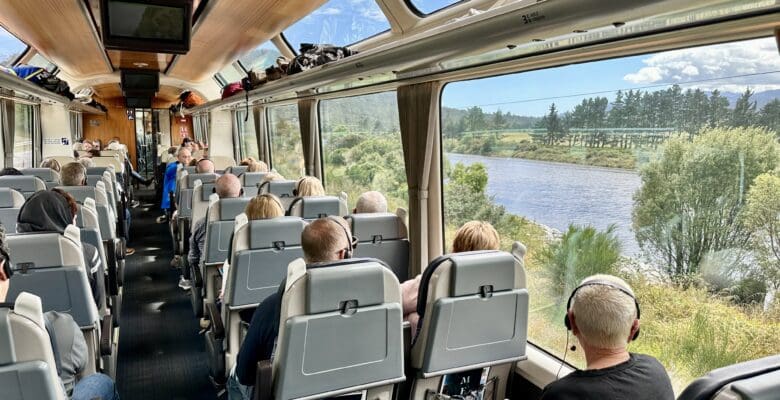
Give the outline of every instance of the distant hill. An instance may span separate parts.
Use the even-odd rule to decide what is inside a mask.
[[[772,100],[780,98],[780,89],[776,90],[772,90],[754,93],[751,99],[757,103],[757,109],[761,110],[761,108]],[[742,94],[740,93],[726,92],[720,93],[729,100],[730,106],[732,108],[735,106],[736,102]]]

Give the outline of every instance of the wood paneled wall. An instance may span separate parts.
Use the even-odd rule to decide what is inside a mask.
[[[135,166],[136,155],[135,121],[128,119],[124,103],[122,98],[116,98],[112,99],[96,99],[108,108],[107,114],[103,116],[83,114],[83,126],[84,138],[91,140],[100,139],[104,146],[114,137],[119,137],[120,141],[127,146],[130,159]]]
[[[180,145],[183,138],[182,133],[183,131],[188,138],[194,139],[193,122],[191,116],[187,115],[183,118],[180,114],[177,114],[172,117],[171,122],[171,141],[173,146]]]

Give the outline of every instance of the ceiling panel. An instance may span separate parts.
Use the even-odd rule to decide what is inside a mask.
[[[188,54],[178,57],[167,74],[173,77],[189,81],[201,81],[211,76],[227,64],[234,61],[241,55],[274,36],[290,25],[318,8],[325,0],[233,0],[208,2],[207,11],[198,22],[191,41],[191,48]]]
[[[0,24],[35,48],[69,75],[81,77],[111,72],[111,68],[102,49],[87,13],[87,8],[81,1],[73,0],[0,0]]]
[[[123,98],[122,92],[119,83],[111,83],[109,84],[102,84],[93,86],[93,89],[98,97],[104,99]],[[160,89],[155,97],[159,102],[172,103],[178,101],[178,97],[182,91],[182,89],[177,87],[165,85],[161,85]]]
[[[169,54],[141,52],[128,51],[108,50],[107,53],[111,61],[112,65],[115,69],[155,69],[161,71],[165,70],[173,58],[173,55]]]

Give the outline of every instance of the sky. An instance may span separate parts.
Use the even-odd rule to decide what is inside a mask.
[[[746,41],[685,49],[561,67],[471,81],[451,83],[445,87],[442,97],[443,106],[457,108],[477,106],[490,113],[499,109],[519,115],[541,116],[546,113],[551,103],[555,102],[559,110],[570,110],[584,98],[598,96],[614,99],[614,91],[633,89],[659,90],[676,83],[681,85],[683,89],[694,88],[710,91],[717,88],[722,92],[742,92],[748,87],[757,92],[776,89],[780,89],[780,59],[774,38],[767,38]],[[750,74],[762,74],[758,75],[730,78]],[[779,73],[763,74],[774,70]]]
[[[25,49],[26,45],[22,42],[17,39],[6,31],[0,26],[0,62],[5,61],[9,55],[18,53]]]

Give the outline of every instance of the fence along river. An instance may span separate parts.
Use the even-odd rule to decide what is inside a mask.
[[[639,248],[631,224],[634,194],[640,187],[640,177],[635,171],[511,158],[502,158],[448,153],[447,158],[452,165],[458,162],[465,164],[482,163],[488,171],[487,193],[494,198],[495,202],[506,207],[507,211],[564,232],[570,224],[591,225],[603,231],[611,224],[616,225],[616,233],[621,242],[623,255],[639,256]]]

